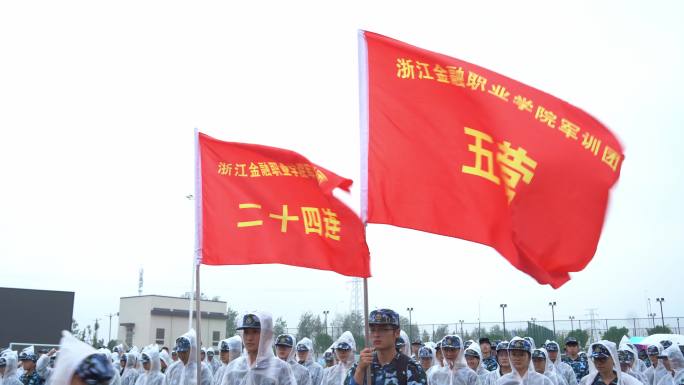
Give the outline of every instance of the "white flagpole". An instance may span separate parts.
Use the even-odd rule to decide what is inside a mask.
[[[201,385],[201,367],[202,369],[201,355],[202,337],[201,332],[200,285],[200,268],[202,253],[201,231],[202,221],[201,211],[202,205],[201,174],[201,161],[199,143],[199,133],[196,127],[194,131],[195,139],[195,230],[195,244],[193,260],[195,273],[195,287],[196,321],[196,335],[197,347],[196,351],[197,367],[197,380],[196,385]],[[192,310],[190,313],[190,320],[192,317]]]
[[[368,171],[369,122],[368,85],[368,64],[367,45],[363,29],[358,31],[358,54],[359,76],[359,99],[360,139],[360,165],[361,169],[360,180],[360,217],[364,226],[364,233],[367,225]],[[366,347],[370,347],[370,338],[369,327],[368,282],[367,278],[363,278],[364,307],[365,341]],[[366,375],[366,384],[373,384],[371,369],[369,365]]]

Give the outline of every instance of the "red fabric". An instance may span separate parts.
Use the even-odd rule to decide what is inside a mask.
[[[610,189],[618,179],[623,158],[621,144],[607,128],[587,113],[559,99],[516,81],[472,64],[365,31],[368,59],[369,136],[368,159],[368,222],[388,224],[465,239],[493,247],[517,268],[532,276],[540,283],[558,287],[570,279],[568,272],[581,271],[594,256],[604,220]],[[521,166],[504,160],[521,159],[522,149],[530,160]],[[493,167],[488,167],[485,150],[490,152]],[[480,168],[476,165],[477,153],[482,154]],[[476,136],[482,138],[478,149]],[[472,170],[483,170],[481,176]],[[529,106],[522,97],[532,102]],[[478,132],[488,135],[491,141]]]
[[[220,141],[199,133],[199,142],[201,161],[201,188],[202,218],[201,241],[202,263],[210,265],[232,265],[277,263],[333,271],[349,276],[370,277],[369,254],[362,222],[354,212],[333,196],[332,191],[338,187],[348,191],[352,182],[310,162],[304,157],[292,151],[258,145]]]

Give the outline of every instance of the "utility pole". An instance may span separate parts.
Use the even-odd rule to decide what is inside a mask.
[[[412,334],[412,311],[415,309],[412,307],[407,307],[407,309],[406,309],[409,313],[409,341],[406,343],[410,346],[411,345],[413,341]]]
[[[324,316],[324,320],[325,334],[329,333],[328,332],[327,325],[327,317],[329,313],[328,309],[323,311]]]
[[[507,304],[500,304],[500,306],[502,310],[503,328],[504,339],[508,338],[507,337],[506,329],[505,314],[505,309],[507,306]]]
[[[463,326],[464,320],[459,320],[461,332],[461,338],[464,338]]]
[[[554,309],[556,305],[556,302],[554,301],[548,303],[551,308],[552,310],[552,315],[553,331],[554,339],[556,338],[556,334],[555,319],[555,313]]]
[[[664,298],[660,297],[661,298],[656,298],[656,301],[659,302],[660,305],[661,315],[662,324],[663,328],[665,327],[663,311],[663,303],[665,300]]]
[[[118,311],[117,313],[112,313],[104,315],[108,317],[109,317],[109,338],[107,342],[108,344],[110,340],[111,342],[111,336],[112,318],[113,316],[117,316],[119,315]]]
[[[596,336],[594,335],[596,327],[595,326],[595,320],[598,314],[596,313],[597,309],[595,308],[590,308],[592,309],[587,309],[589,318],[590,318],[590,338],[592,342],[597,340],[599,339],[594,337]]]
[[[571,324],[571,331],[574,330],[574,324],[573,322],[575,318],[573,315],[570,315],[569,317]]]

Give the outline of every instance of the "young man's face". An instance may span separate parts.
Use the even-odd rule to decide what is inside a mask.
[[[528,352],[521,350],[510,350],[509,353],[510,361],[513,367],[518,371],[526,371],[529,367],[530,356]]]
[[[548,351],[549,357],[551,361],[555,362],[557,358],[558,354],[558,352],[556,351]]]
[[[419,350],[421,346],[420,344],[413,344],[411,345],[412,353],[416,355],[417,355]]]
[[[575,356],[579,353],[579,345],[577,344],[569,344],[567,345],[566,346],[566,350],[567,354],[574,357]]]
[[[657,367],[658,363],[658,360],[657,355],[649,355],[648,357],[651,362],[653,367]]]
[[[395,328],[391,325],[371,325],[370,328],[370,336],[372,340],[373,345],[376,350],[382,350],[395,349],[395,340],[399,337],[400,333],[399,329]]]
[[[281,345],[276,345],[276,353],[278,357],[279,358],[284,361],[288,361],[287,360],[292,350],[292,347]]]
[[[184,363],[182,364],[187,364],[189,360],[190,355],[190,351],[185,351],[181,352],[178,352],[178,355],[179,359]]]
[[[593,362],[598,372],[605,372],[613,369],[613,362],[612,358],[608,357],[601,357],[599,358],[593,358]]]
[[[445,359],[451,362],[454,362],[458,356],[460,349],[458,348],[448,347],[444,347],[442,348],[442,352],[443,354]]]
[[[473,356],[467,355],[466,356],[466,361],[469,368],[475,371],[477,371],[478,366],[480,361],[479,358]]]
[[[420,363],[421,365],[424,370],[428,370],[432,365],[432,358],[428,357],[422,357],[424,358],[420,358]]]
[[[631,367],[630,364],[622,362],[621,361],[620,365],[622,372],[627,372],[629,371]]]
[[[437,350],[436,349],[435,356],[438,362],[442,362],[443,358],[443,354],[441,350],[441,349]]]
[[[668,358],[665,358],[661,359],[663,364],[665,368],[668,372],[672,371],[670,362]]]
[[[351,349],[345,350],[340,349],[336,349],[335,352],[339,361],[343,362],[347,362],[351,354]]]
[[[297,355],[299,363],[300,362],[305,362],[308,358],[309,352],[307,351],[297,351]]]
[[[229,363],[230,355],[229,356],[229,351],[221,351],[220,353],[220,357],[221,361],[225,364]]]
[[[0,375],[4,375],[5,371],[5,366],[1,366],[0,369]]]
[[[489,343],[485,342],[481,344],[480,345],[481,350],[484,355],[488,355],[491,351],[491,346]]]
[[[258,353],[258,350],[260,338],[260,329],[243,329],[243,343],[246,351],[251,354],[255,354]]]
[[[509,355],[507,350],[499,350],[501,351],[497,351],[497,360],[500,366],[505,367],[510,367]]]
[[[143,363],[143,368],[145,371],[149,371],[151,366],[149,361]]]
[[[172,356],[172,359],[174,362],[178,360],[178,356],[177,352],[173,352],[171,358]]]
[[[201,352],[201,360],[204,361],[206,357],[206,353],[205,352]]]
[[[533,364],[536,372],[541,373],[543,374],[545,370],[546,360],[541,358],[536,358],[534,359],[533,360]]]
[[[35,362],[34,362],[30,360],[26,360],[22,361],[22,366],[25,371],[30,371],[34,369],[35,369]]]

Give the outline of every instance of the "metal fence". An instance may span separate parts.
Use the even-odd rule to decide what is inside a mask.
[[[540,338],[554,338],[560,342],[573,330],[581,330],[586,332],[590,340],[599,340],[611,327],[626,328],[628,336],[648,336],[648,329],[665,324],[674,334],[681,334],[682,330],[680,323],[684,325],[684,316],[680,317],[666,317],[662,319],[658,317],[648,318],[636,318],[614,319],[607,318],[583,319],[543,320],[533,319],[522,321],[505,321],[505,337],[510,338],[515,335],[531,335]],[[503,322],[481,321],[483,322],[458,322],[442,324],[416,324],[412,325],[413,334],[418,333],[423,340],[426,336],[429,340],[437,341],[445,334],[458,334],[467,339],[475,339],[480,337],[503,336],[504,326]],[[335,340],[344,330],[334,324],[329,324],[326,331]],[[287,328],[287,333],[297,334],[297,328]],[[403,330],[409,331],[408,325],[402,325]]]

